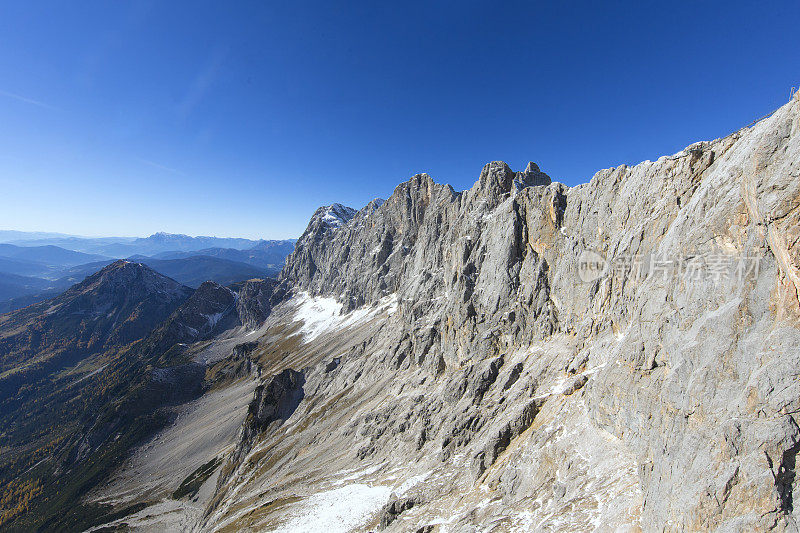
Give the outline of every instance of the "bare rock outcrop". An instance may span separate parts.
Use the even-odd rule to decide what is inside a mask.
[[[237,313],[242,325],[249,329],[253,329],[261,325],[271,312],[272,308],[281,301],[282,297],[279,291],[276,291],[277,280],[269,278],[244,281],[238,289],[237,295],[236,308]]]

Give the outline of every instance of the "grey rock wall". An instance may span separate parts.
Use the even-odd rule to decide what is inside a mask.
[[[399,185],[386,202],[373,202],[359,212],[323,207],[315,214],[280,276],[280,291],[336,298],[345,313],[397,297],[398,308],[363,344],[345,352],[331,372],[309,366],[305,397],[277,436],[261,435],[250,445],[262,453],[294,443],[280,471],[313,478],[303,454],[331,457],[328,475],[360,463],[422,465],[439,473],[436,482],[426,482],[420,494],[396,494],[376,524],[398,531],[439,527],[434,519],[446,511],[462,531],[531,519],[541,528],[748,531],[797,530],[795,457],[800,446],[800,321],[800,97],[796,97],[765,120],[722,139],[695,144],[670,157],[599,171],[589,183],[571,188],[552,181],[532,163],[521,173],[498,161],[485,166],[473,188],[459,193],[422,173]],[[248,480],[244,488],[220,485],[215,507],[208,512],[206,526],[232,523],[238,493],[270,485],[270,467],[257,465],[235,477]],[[580,259],[590,250],[609,267],[598,276],[587,276]],[[497,496],[459,515],[459,505],[476,504],[471,493]],[[321,348],[333,342],[333,333],[312,341]],[[313,409],[327,405],[325,417]],[[269,490],[291,490],[291,484]]]

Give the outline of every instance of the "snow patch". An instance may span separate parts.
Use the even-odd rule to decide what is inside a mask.
[[[341,226],[344,222],[341,218],[337,216],[330,212],[328,212],[323,216],[322,220],[332,227],[337,227]]]
[[[208,315],[204,314],[203,315],[207,320],[211,328],[215,327],[216,325],[223,316],[226,313],[220,312],[212,314]]]
[[[381,300],[383,303],[383,300],[387,300],[388,304],[386,307],[387,312],[390,316],[395,314],[399,309],[399,302],[396,293],[395,293],[386,297]]]
[[[339,228],[353,218],[356,212],[354,209],[338,204],[333,204],[327,207],[321,218],[326,225],[335,230]]]
[[[382,313],[393,314],[397,309],[397,297],[394,293],[383,298],[374,307],[363,307],[345,314],[341,313],[343,305],[335,299],[328,297],[310,297],[306,291],[298,295],[299,305],[293,320],[304,322],[299,332],[303,335],[305,341],[311,341],[327,331],[346,328],[373,319]]]
[[[391,493],[391,488],[384,486],[371,486],[364,484],[352,484],[339,488],[314,494],[297,504],[296,508],[289,512],[290,519],[273,531],[283,533],[315,533],[321,531],[329,533],[344,533],[359,529],[364,524],[387,503]]]
[[[342,472],[343,473],[350,474],[333,483],[333,485],[342,485],[348,482],[356,480],[373,474],[382,468],[383,464],[377,464],[351,474],[354,470]]]

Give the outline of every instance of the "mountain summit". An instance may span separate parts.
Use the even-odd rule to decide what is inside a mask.
[[[319,208],[315,213],[311,219],[319,218],[322,223],[333,229],[336,229],[347,223],[356,213],[356,210],[338,203],[335,203],[329,206]]]
[[[0,316],[0,351],[3,355],[0,371],[4,376],[0,381],[0,389],[6,394],[11,392],[5,387],[10,383],[23,381],[23,376],[55,371],[78,362],[84,357],[97,353],[112,345],[122,346],[141,338],[162,322],[190,296],[192,290],[156,272],[145,265],[121,260],[109,265],[55,298]]]

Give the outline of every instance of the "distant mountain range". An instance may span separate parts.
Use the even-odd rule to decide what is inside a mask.
[[[229,248],[239,250],[250,249],[264,243],[293,243],[295,240],[275,241],[255,240],[240,238],[228,238],[204,236],[193,237],[188,235],[160,232],[144,238],[124,237],[105,237],[97,238],[55,234],[22,232],[3,230],[0,234],[0,241],[20,246],[33,246],[52,245],[70,250],[116,258],[123,258],[138,254],[148,256],[166,252],[178,251],[189,252],[212,248]]]
[[[9,244],[0,244],[0,255],[2,271],[22,275],[27,275],[46,278],[51,278],[64,268],[110,259],[110,257],[94,254],[90,254],[71,250],[52,245],[36,246],[20,246]]]
[[[13,243],[0,243],[0,313],[12,311],[55,296],[119,258],[126,258],[146,264],[158,272],[192,288],[197,287],[205,281],[212,281],[225,285],[249,279],[275,276],[281,269],[287,255],[293,251],[296,240],[265,240],[255,241],[247,239],[203,237],[158,233],[146,238],[88,238],[49,233],[31,233],[3,230],[0,234],[0,239],[13,239]]]
[[[153,259],[177,259],[201,255],[245,263],[264,268],[276,268],[280,270],[287,256],[293,251],[295,240],[271,241],[261,241],[252,248],[241,250],[233,248],[210,248],[193,251],[168,251],[153,255]]]
[[[11,309],[3,309],[3,302],[17,298],[27,294],[35,294],[47,290],[50,285],[50,281],[39,278],[27,276],[22,276],[11,273],[0,273],[0,312]]]
[[[59,238],[63,239],[70,238],[80,238],[79,236],[55,232],[33,232],[13,230],[0,230],[0,242],[10,242],[24,240],[32,240],[55,239]],[[135,238],[129,238],[132,240]]]
[[[206,281],[214,281],[222,285],[228,285],[239,281],[276,275],[280,271],[275,269],[267,270],[243,263],[219,258],[200,255],[177,259],[144,259],[140,262],[165,275],[194,289]]]

